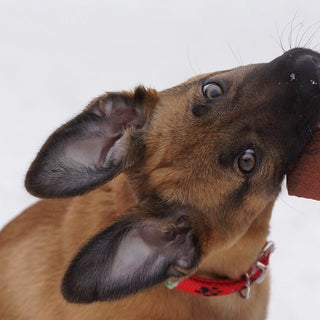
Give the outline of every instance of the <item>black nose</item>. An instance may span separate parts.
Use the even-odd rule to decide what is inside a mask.
[[[292,53],[288,52],[288,62],[289,78],[293,85],[294,84],[296,88],[302,96],[312,96],[320,94],[320,55],[313,51],[306,49],[295,49]]]
[[[304,54],[297,57],[295,61],[293,66],[293,70],[297,72],[297,74],[303,77],[309,78],[311,84],[314,82],[319,82],[320,76],[320,57],[308,54]]]

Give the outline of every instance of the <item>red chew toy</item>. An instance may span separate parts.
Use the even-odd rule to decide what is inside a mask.
[[[318,200],[320,200],[320,124],[317,129],[311,142],[308,144],[293,170],[287,175],[287,187],[289,195],[291,195]]]

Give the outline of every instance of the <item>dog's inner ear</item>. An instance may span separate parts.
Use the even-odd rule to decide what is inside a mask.
[[[136,162],[143,152],[142,133],[141,129],[145,124],[153,104],[156,102],[157,96],[154,90],[147,90],[139,86],[134,93],[112,93],[106,94],[94,100],[85,111],[53,133],[42,148],[31,166],[26,177],[26,186],[29,192],[39,197],[62,197],[79,195],[99,186]]]
[[[121,298],[152,286],[172,277],[178,278],[184,276],[187,271],[195,267],[199,258],[199,254],[193,233],[187,218],[182,212],[173,216],[176,222],[156,220],[154,218],[141,220],[138,216],[125,216],[121,219],[96,236],[86,245],[82,249],[72,262],[63,278],[62,291],[64,296],[69,302],[88,303],[95,301],[112,300]]]

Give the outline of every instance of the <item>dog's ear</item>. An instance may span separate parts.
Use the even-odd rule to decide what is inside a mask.
[[[182,212],[170,212],[168,217],[150,218],[143,218],[138,214],[124,216],[112,225],[94,237],[84,246],[71,263],[65,274],[62,284],[62,293],[67,301],[77,303],[88,303],[96,301],[113,300],[121,298],[152,286],[172,277],[177,278],[185,276],[185,273],[193,269],[199,261],[199,253],[194,236],[186,215]]]
[[[28,191],[33,194],[40,197],[65,197],[79,195],[96,188],[122,171],[133,165],[143,154],[142,129],[146,123],[153,107],[157,100],[157,93],[153,90],[139,87],[132,93],[127,92],[119,93],[108,93],[92,101],[82,113],[55,131],[48,139],[33,162],[27,174],[25,184]]]

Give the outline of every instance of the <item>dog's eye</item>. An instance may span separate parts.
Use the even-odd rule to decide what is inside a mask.
[[[246,149],[242,155],[240,157],[238,161],[238,165],[240,170],[245,173],[249,173],[255,168],[256,162],[256,157],[255,152],[253,149],[249,148],[250,149]]]
[[[203,93],[206,98],[212,99],[217,97],[223,95],[223,92],[222,87],[215,83],[209,83],[205,85],[204,85],[202,89]]]

